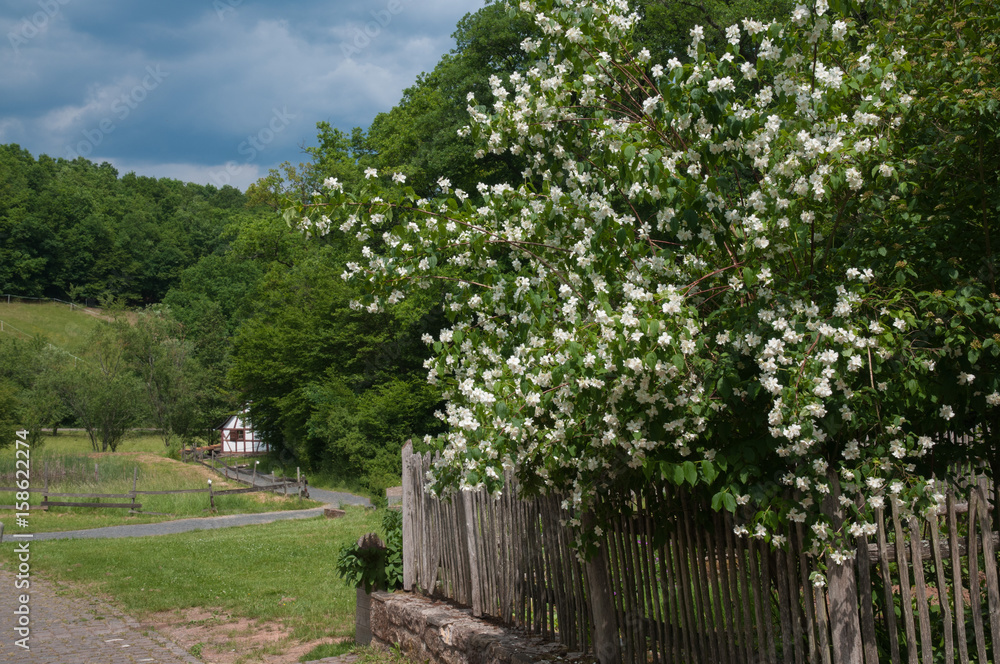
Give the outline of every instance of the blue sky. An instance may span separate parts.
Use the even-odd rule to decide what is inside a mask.
[[[0,0],[0,143],[16,143],[36,154],[111,162],[119,171],[244,188],[282,161],[306,161],[300,147],[314,143],[316,122],[324,120],[341,129],[368,125],[375,114],[392,107],[421,71],[430,71],[454,45],[451,35],[459,18],[484,6],[481,0],[285,0],[281,2],[257,0]]]

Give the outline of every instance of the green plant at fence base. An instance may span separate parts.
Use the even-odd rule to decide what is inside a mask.
[[[357,542],[344,546],[339,552],[336,564],[336,571],[348,584],[357,587],[362,587],[369,593],[373,590],[394,590],[402,587],[402,522],[401,513],[391,510],[386,510],[383,515],[382,525],[385,532],[385,545],[376,537],[366,536]]]
[[[403,581],[402,540],[402,511],[386,510],[383,516],[382,526],[385,533],[386,553],[385,570],[388,590],[402,588]]]

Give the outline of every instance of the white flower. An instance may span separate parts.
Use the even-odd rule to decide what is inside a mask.
[[[366,179],[377,177],[377,169],[370,167],[365,169],[364,174]]]
[[[943,405],[940,410],[939,413],[942,418],[946,420],[949,420],[953,418],[955,413],[950,405]]]
[[[958,377],[958,385],[970,385],[974,381],[975,377],[974,375],[962,372]]]
[[[847,31],[847,25],[843,20],[835,21],[831,29],[831,38],[836,41],[841,41],[845,38]]]
[[[735,46],[738,46],[740,42],[740,30],[738,24],[733,24],[726,29],[726,36],[729,43]]]
[[[722,78],[716,77],[710,80],[707,86],[708,92],[712,93],[721,90],[735,91],[735,86],[731,77],[726,76]]]
[[[853,190],[859,190],[864,184],[863,178],[859,170],[853,167],[849,167],[845,173],[849,187]]]
[[[337,178],[329,177],[324,180],[323,185],[327,188],[336,191],[342,190],[342,183],[339,182]]]
[[[393,174],[392,179],[395,182],[400,184],[405,183],[406,179],[406,175],[398,172]]]
[[[655,109],[657,105],[662,99],[660,95],[655,95],[657,96],[647,98],[643,103],[643,112],[647,115],[651,115]]]
[[[1000,405],[1000,392],[995,392],[985,397],[988,405],[992,406],[996,406]]]

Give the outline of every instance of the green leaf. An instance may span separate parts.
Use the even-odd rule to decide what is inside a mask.
[[[693,487],[697,482],[698,476],[697,468],[692,461],[684,461],[683,468],[684,479]]]
[[[679,486],[683,484],[684,480],[684,470],[683,466],[678,464],[674,466],[673,480],[675,484]]]

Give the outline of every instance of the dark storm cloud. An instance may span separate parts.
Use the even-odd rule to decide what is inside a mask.
[[[247,0],[173,0],[169,3],[140,3],[133,0],[36,0],[0,3],[0,143],[18,143],[35,154],[111,161],[122,171],[220,184],[227,180],[242,188],[281,161],[302,161],[300,145],[313,143],[316,121],[325,120],[338,127],[366,126],[377,112],[389,109],[421,71],[429,71],[454,44],[450,37],[459,18],[482,6],[482,0],[385,0],[254,2]]]

